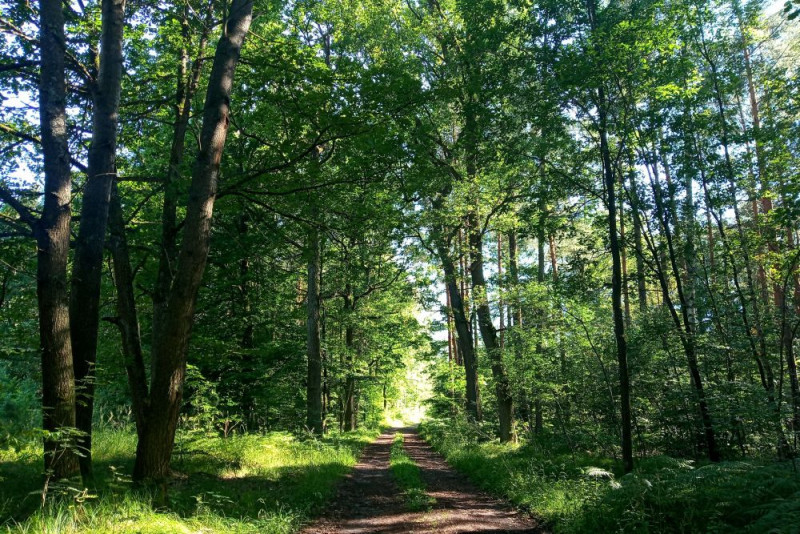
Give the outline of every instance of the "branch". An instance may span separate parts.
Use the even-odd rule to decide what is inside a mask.
[[[41,145],[41,139],[37,136],[14,129],[4,124],[0,124],[0,131],[32,143],[39,145]],[[70,155],[70,163],[83,173],[88,173],[88,167]]]
[[[38,222],[38,218],[34,216],[32,212],[13,195],[12,192],[3,185],[0,185],[0,199],[13,208],[19,215],[21,220],[27,224],[33,229]]]
[[[0,72],[4,72],[11,71],[20,70],[27,67],[36,66],[38,62],[31,60],[24,60],[18,62],[4,65],[0,65]]]

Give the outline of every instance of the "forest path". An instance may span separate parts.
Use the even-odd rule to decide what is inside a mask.
[[[545,532],[536,522],[523,516],[504,503],[481,492],[462,475],[456,472],[424,441],[413,428],[390,429],[365,448],[362,458],[352,471],[340,485],[337,493],[322,517],[303,530],[304,534],[429,533],[541,533]],[[401,491],[397,485],[389,467],[390,453],[394,436],[398,431],[404,435],[404,449],[418,466],[428,494],[436,500],[430,510],[414,512],[408,510]]]

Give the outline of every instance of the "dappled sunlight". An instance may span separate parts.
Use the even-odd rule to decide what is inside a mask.
[[[300,439],[286,432],[225,437],[179,435],[179,449],[172,467],[181,474],[170,481],[167,508],[153,509],[153,494],[134,490],[130,481],[130,470],[136,435],[128,431],[102,430],[96,433],[95,456],[99,490],[81,502],[75,501],[68,507],[54,499],[46,508],[38,511],[35,497],[5,511],[20,521],[10,531],[23,533],[36,532],[70,533],[74,532],[157,533],[293,532],[315,510],[322,506],[336,482],[355,464],[360,449],[374,438],[375,432],[363,431],[317,439]],[[33,461],[28,464],[15,463],[15,485],[27,479],[38,485],[36,455],[27,455]],[[5,464],[0,470],[0,476],[11,476]],[[7,480],[2,491],[14,489]],[[10,494],[4,494],[8,508]]]

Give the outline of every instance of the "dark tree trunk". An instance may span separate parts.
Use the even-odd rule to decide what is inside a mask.
[[[92,417],[93,413],[99,308],[104,246],[112,184],[116,173],[115,161],[119,104],[123,66],[123,37],[125,0],[103,0],[99,74],[93,89],[94,106],[92,140],[88,154],[88,175],[83,195],[79,233],[76,242],[71,283],[70,306],[70,327],[78,401],[76,405],[76,424],[80,433],[79,446],[82,450],[80,461],[81,473],[85,482],[92,480]]]
[[[617,229],[617,211],[615,189],[615,178],[608,140],[608,101],[602,81],[595,91],[597,103],[600,149],[608,215],[610,250],[612,258],[612,306],[618,365],[620,388],[621,435],[622,456],[625,473],[633,470],[632,421],[630,390],[630,378],[627,359],[627,344],[625,334],[625,322],[622,301],[622,274],[620,245]],[[593,32],[597,29],[596,10],[596,0],[588,0],[587,5],[590,25]]]
[[[622,453],[625,472],[633,471],[632,426],[632,419],[630,393],[630,380],[627,362],[627,344],[625,335],[624,312],[622,306],[622,276],[620,248],[616,224],[616,210],[615,183],[607,137],[604,91],[601,87],[598,91],[601,102],[599,109],[600,117],[600,124],[601,154],[605,179],[608,212],[610,247],[612,258],[612,306],[619,375],[622,434]]]
[[[355,329],[353,323],[355,310],[357,302],[353,294],[352,286],[348,283],[345,290],[344,303],[347,324],[345,328],[345,370],[346,374],[344,394],[344,411],[343,418],[345,431],[352,431],[356,429],[357,425],[356,395],[355,386],[355,359],[354,355],[355,347]]]
[[[344,431],[352,431],[357,429],[357,413],[356,406],[355,383],[355,378],[351,371],[346,377],[345,386],[344,413]]]
[[[466,408],[468,416],[475,421],[479,421],[481,417],[477,375],[477,360],[472,343],[472,333],[469,319],[465,312],[462,294],[458,286],[456,268],[450,253],[449,247],[440,228],[434,232],[434,242],[445,276],[445,280],[450,296],[458,350],[462,357],[465,369],[466,387]]]
[[[161,238],[157,276],[152,298],[153,304],[153,317],[152,340],[154,345],[160,334],[159,329],[164,324],[167,302],[176,267],[178,226],[177,211],[185,143],[192,107],[192,102],[198,89],[213,14],[213,4],[209,2],[195,60],[189,73],[189,52],[188,47],[192,45],[189,20],[190,11],[187,3],[181,21],[181,35],[183,42],[178,70],[174,106],[175,121],[168,164],[164,181],[164,196],[162,208]]]
[[[70,232],[70,200],[71,196],[70,159],[67,134],[65,65],[66,47],[63,7],[59,0],[40,0],[40,36],[41,76],[39,92],[39,104],[42,148],[44,159],[44,204],[42,216],[34,228],[37,245],[37,292],[42,373],[43,429],[48,433],[44,439],[44,466],[48,475],[57,479],[71,476],[79,470],[78,459],[72,446],[75,423],[75,391],[73,361],[69,323],[67,278]]]
[[[469,240],[471,255],[470,271],[473,287],[473,294],[476,304],[476,309],[481,337],[491,362],[491,367],[495,385],[499,423],[499,436],[501,442],[509,442],[512,438],[513,426],[513,400],[497,332],[492,322],[484,272],[483,252],[482,250],[483,242],[481,230],[478,220],[473,213],[470,223]]]
[[[136,425],[137,435],[141,437],[145,419],[145,409],[148,393],[147,379],[141,342],[140,328],[136,306],[133,283],[133,276],[125,231],[125,226],[116,181],[112,186],[109,216],[109,236],[108,243],[112,258],[114,281],[117,297],[115,322],[121,332],[123,356],[132,400],[133,413]]]
[[[134,479],[158,481],[168,478],[170,460],[181,402],[186,368],[186,355],[196,299],[208,256],[212,213],[217,190],[218,175],[229,123],[230,101],[234,74],[242,46],[251,22],[253,5],[252,0],[233,0],[224,31],[217,46],[206,95],[200,141],[201,149],[194,167],[181,248],[177,260],[177,268],[167,301],[166,310],[152,349],[152,370],[149,404],[144,428],[137,446]]]
[[[307,288],[306,306],[307,316],[306,324],[307,334],[307,396],[306,425],[313,432],[321,435],[323,430],[322,405],[322,364],[320,322],[320,291],[319,282],[320,278],[321,250],[318,229],[310,229],[308,241]]]
[[[523,322],[522,307],[519,301],[519,289],[520,283],[519,274],[517,237],[516,232],[512,230],[508,234],[509,264],[509,272],[511,285],[516,295],[511,302],[511,317],[508,322],[513,326],[511,338],[511,342],[515,359],[518,365],[522,365],[523,353],[522,336],[521,331]],[[531,419],[531,404],[529,399],[527,386],[523,384],[520,389],[518,407],[520,418],[531,428],[536,432],[536,428]],[[541,423],[541,405],[536,404],[536,421]]]

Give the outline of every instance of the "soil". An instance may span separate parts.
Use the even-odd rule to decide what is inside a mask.
[[[424,442],[414,429],[404,428],[387,431],[366,447],[360,461],[338,487],[338,491],[321,518],[303,530],[304,534],[428,533],[445,534],[468,533],[532,533],[541,534],[546,532],[535,520],[515,510],[506,503],[482,493],[466,478],[452,469],[440,455]],[[428,511],[410,512],[389,468],[390,450],[396,432],[403,433],[405,450],[418,466],[428,494],[436,500]]]

